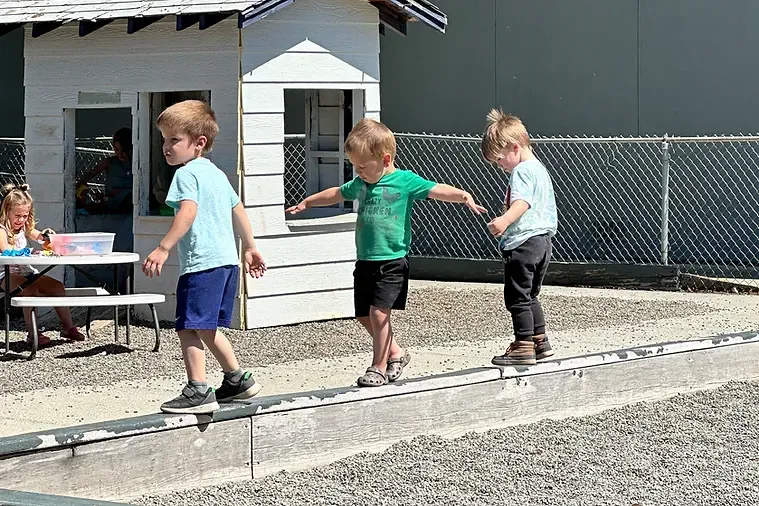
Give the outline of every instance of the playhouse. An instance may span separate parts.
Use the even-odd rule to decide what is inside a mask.
[[[76,184],[77,128],[83,128],[83,111],[112,110],[128,122],[132,132],[132,211],[116,230],[105,220],[92,215],[88,226],[117,232],[144,259],[167,231],[172,218],[162,211],[161,200],[172,172],[162,159],[160,134],[153,125],[162,108],[189,97],[208,101],[216,112],[221,132],[209,157],[225,171],[244,202],[259,246],[270,268],[262,280],[245,279],[240,285],[236,328],[252,328],[353,316],[352,287],[355,215],[353,204],[316,210],[297,220],[285,216],[285,116],[301,116],[305,129],[305,192],[309,193],[344,182],[354,176],[342,149],[345,136],[361,117],[380,118],[380,37],[387,28],[404,35],[408,21],[420,21],[443,32],[447,23],[445,14],[425,0],[266,0],[198,2],[183,0],[125,1],[23,0],[0,3],[0,35],[24,25],[26,176],[35,196],[37,217],[56,230],[74,231],[76,219]],[[159,317],[173,322],[177,261],[173,254],[160,278],[149,279],[136,273],[135,290],[167,295]],[[295,89],[305,97],[293,107],[285,95]]]

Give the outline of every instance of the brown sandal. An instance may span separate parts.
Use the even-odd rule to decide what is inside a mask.
[[[407,350],[402,357],[392,358],[388,360],[387,365],[387,377],[389,382],[393,382],[399,379],[403,372],[405,368],[409,363],[412,358]]]
[[[386,375],[381,372],[378,368],[372,366],[367,368],[366,373],[362,376],[358,378],[357,382],[358,386],[365,387],[377,387],[385,385],[388,383],[388,379]]]

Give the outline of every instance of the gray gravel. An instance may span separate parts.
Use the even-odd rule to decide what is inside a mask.
[[[149,326],[133,327],[133,345],[140,348],[134,351],[113,342],[113,326],[93,332],[93,341],[81,343],[58,342],[53,346],[39,351],[36,360],[29,362],[16,358],[0,356],[0,390],[10,393],[55,386],[100,385],[131,379],[180,376],[184,371],[176,333],[170,328],[162,329],[162,347],[159,353],[152,353],[153,330]],[[510,319],[502,304],[502,288],[491,285],[482,285],[475,288],[451,289],[443,286],[411,288],[407,311],[394,314],[394,329],[404,347],[453,345],[457,342],[504,339],[504,345],[511,334]],[[371,350],[371,344],[362,327],[354,320],[340,320],[247,331],[227,331],[241,363],[248,367],[257,367],[307,358],[332,358]],[[543,300],[550,331],[600,328],[629,323],[685,317],[718,311],[709,306],[693,303],[619,299],[603,297],[543,296]],[[17,330],[13,332],[11,349],[26,351],[22,322],[15,322]],[[207,361],[209,372],[214,372],[218,365],[212,359]],[[50,338],[58,335],[50,331]]]
[[[680,396],[667,401],[629,406],[589,417],[539,423],[467,436],[452,441],[426,436],[398,444],[382,454],[360,454],[325,467],[294,474],[281,473],[268,478],[179,493],[140,498],[135,504],[156,506],[311,505],[360,506],[368,505],[511,505],[592,506],[759,505],[759,464],[756,456],[759,437],[756,422],[759,418],[759,384],[733,384],[714,391]]]

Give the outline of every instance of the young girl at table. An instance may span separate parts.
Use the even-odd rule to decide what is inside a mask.
[[[55,233],[50,229],[40,231],[35,228],[35,216],[33,202],[28,185],[5,184],[0,191],[2,202],[0,206],[0,251],[21,251],[28,247],[28,241],[33,240],[45,244],[44,234]],[[65,290],[62,283],[48,276],[42,276],[21,292],[20,296],[65,296]],[[62,325],[61,338],[80,342],[86,338],[80,333],[73,323],[69,308],[59,306],[56,310]],[[37,270],[27,265],[11,265],[10,270],[10,287],[12,291],[28,280],[30,276],[37,274]],[[24,308],[24,315],[29,341],[31,341],[31,308]],[[50,344],[50,338],[38,332],[38,346]],[[5,289],[4,269],[0,269],[0,291]]]

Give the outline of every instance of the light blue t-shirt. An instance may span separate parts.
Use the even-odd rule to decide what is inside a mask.
[[[500,247],[504,250],[512,250],[518,247],[530,238],[539,235],[548,234],[552,237],[556,234],[558,222],[557,211],[553,186],[549,173],[545,167],[540,161],[535,159],[525,161],[517,165],[512,171],[505,200],[505,204],[507,208],[517,200],[523,200],[528,203],[530,207],[517,221],[507,228],[500,240]]]
[[[177,245],[177,249],[180,268],[180,276],[189,273],[202,271],[223,266],[236,265],[240,263],[233,229],[232,210],[241,200],[232,187],[226,175],[210,161],[204,158],[197,158],[177,170],[174,176],[167,195],[166,204],[175,209],[175,216],[179,209],[181,201],[188,200],[195,202],[198,206],[197,215],[188,232],[182,237]]]

